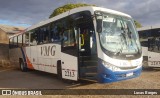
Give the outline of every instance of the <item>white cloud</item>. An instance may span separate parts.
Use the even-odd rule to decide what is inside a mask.
[[[0,3],[0,19],[7,20],[14,22],[22,23],[31,24],[31,25],[36,23],[47,18],[52,13],[54,9],[65,4],[70,3],[83,3],[94,4],[98,6],[101,6],[115,10],[121,11],[125,13],[130,14],[134,19],[139,21],[143,26],[150,25],[160,24],[160,17],[159,19],[160,13],[160,8],[158,0],[1,0]]]

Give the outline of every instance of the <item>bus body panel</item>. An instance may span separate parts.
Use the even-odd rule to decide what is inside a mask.
[[[160,67],[160,59],[159,56],[160,58],[160,53],[159,53],[148,51],[148,66],[151,67]]]
[[[148,47],[143,47],[142,45],[142,52],[143,56],[148,56]]]
[[[138,68],[128,70],[120,71],[115,71],[115,72],[105,67],[106,66],[102,64],[102,60],[100,59],[99,59],[98,74],[98,81],[101,83],[107,83],[114,82],[118,81],[125,80],[137,77],[141,74],[142,68],[142,66],[136,67]]]
[[[148,53],[149,55],[148,51],[148,47],[146,47],[142,46],[142,50],[143,60],[143,66],[148,66]]]
[[[141,74],[142,66],[142,57],[138,59],[134,60],[122,60],[114,59],[109,57],[105,54],[102,52],[97,52],[102,54],[97,58],[99,58],[98,63],[98,73],[97,77],[99,82],[103,83],[107,83],[123,80],[129,79],[137,77]],[[124,65],[125,66],[124,69],[126,70],[120,70],[119,68],[119,71],[115,71],[111,70],[104,66],[106,65],[102,64],[103,61],[105,61],[118,67],[122,67],[122,69]],[[131,69],[125,69],[126,66],[126,68],[129,67],[127,68],[131,67]],[[102,51],[100,47],[99,50],[100,51]],[[131,74],[128,76],[126,75]],[[132,68],[133,67],[135,68]]]
[[[37,63],[38,63],[37,54],[40,52],[36,50],[38,49],[37,46],[30,46],[30,61],[33,67],[33,68],[38,70],[38,66]]]
[[[57,74],[57,61],[60,60],[61,46],[58,44],[46,44],[44,45],[38,45],[37,48],[38,53],[37,56],[39,68],[39,70],[44,71],[51,73],[53,73]]]
[[[23,58],[23,62],[25,60],[26,61],[25,64],[26,62],[28,69],[29,67],[28,66],[30,63],[31,57],[30,59],[31,55],[31,51],[30,47],[24,47],[23,51],[24,51],[25,58]]]
[[[57,68],[57,64],[59,60],[61,63],[62,78],[72,80],[76,80],[76,82],[79,78],[80,71],[79,60],[79,53],[81,50],[76,49],[77,54],[75,55],[70,54],[65,51],[62,49],[66,47],[62,45],[62,38],[61,40],[58,44],[49,42],[51,43],[46,43],[35,45],[34,46],[31,42],[29,46],[26,46],[22,48],[18,48],[10,49],[10,54],[14,57],[9,58],[13,61],[18,61],[19,58],[22,58],[25,63],[26,63],[28,68],[42,71],[51,73],[58,74]],[[31,34],[30,31],[35,29],[40,28],[43,26],[48,25],[52,26],[52,22],[57,21],[55,22],[56,24],[59,19],[61,23],[64,20],[60,20],[63,18],[81,11],[90,11],[91,15],[93,19],[93,23],[94,27],[92,33],[95,33],[96,37],[97,50],[98,66],[96,63],[97,73],[97,77],[98,81],[102,83],[106,83],[133,78],[139,76],[142,68],[141,65],[142,58],[131,60],[120,60],[112,58],[108,56],[102,51],[102,47],[101,47],[99,38],[99,34],[100,33],[96,32],[97,27],[96,23],[96,18],[92,16],[95,16],[93,11],[102,11],[102,12],[114,14],[124,16],[130,18],[132,17],[128,15],[117,11],[115,11],[108,9],[96,7],[82,7],[80,8],[73,9],[64,13],[47,20],[39,23],[25,30],[24,34],[29,32],[29,41],[33,40],[33,38],[31,38]],[[112,69],[106,67],[103,62],[107,62],[107,63],[115,65],[118,67],[124,67],[124,63],[126,68],[133,67],[132,69],[120,70],[113,71]],[[70,27],[67,34],[72,33]],[[92,39],[90,39],[90,46],[92,41]],[[14,55],[12,54],[13,52],[18,54]],[[74,51],[73,50],[72,48],[69,52],[70,52]],[[94,62],[90,62],[87,64],[91,64]],[[87,59],[85,60],[89,59],[91,58],[85,58]],[[82,17],[77,17],[80,18],[84,18]],[[78,28],[81,29],[85,29],[83,28]],[[49,33],[51,33],[51,28],[50,31]],[[79,39],[79,35],[77,38]],[[81,34],[80,31],[79,34]],[[69,38],[73,36],[68,37]]]
[[[76,56],[72,56],[65,53],[61,53],[61,58],[62,72],[62,78],[72,80],[77,80],[78,78],[78,61]]]
[[[60,56],[61,46],[57,44],[44,44],[46,45],[42,45],[34,46],[26,47],[21,51],[24,53],[25,57],[20,57],[23,58],[24,62],[26,59],[27,67],[27,68],[32,69],[43,71],[51,73],[53,73],[57,74],[57,61],[60,60]],[[18,58],[20,58],[19,56]]]
[[[141,39],[140,41],[142,45],[142,50],[144,61],[143,59],[143,64],[144,66],[153,67],[160,67],[160,57],[159,59],[160,53],[160,48],[159,50],[160,45],[160,43],[159,45],[160,39],[159,26],[146,26],[148,27],[143,27],[138,29],[139,34]]]

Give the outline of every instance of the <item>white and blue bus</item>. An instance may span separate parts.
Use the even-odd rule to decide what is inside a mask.
[[[137,29],[139,34],[140,40],[140,41],[142,48],[143,58],[144,66],[153,67],[160,67],[160,57],[159,59],[160,55],[160,26],[156,25],[158,26],[150,26],[139,28]]]
[[[87,6],[89,7],[82,7],[76,8],[56,16],[50,19],[41,22],[28,28],[23,32],[10,37],[10,49],[9,53],[10,55],[10,60],[13,65],[20,65],[21,71],[27,71],[27,69],[33,69],[46,72],[57,74],[59,78],[78,81],[80,79],[84,79],[95,80],[101,83],[106,83],[124,80],[137,77],[141,74],[142,66],[142,53],[138,35],[133,19],[128,15],[121,12],[116,11],[104,8]]]

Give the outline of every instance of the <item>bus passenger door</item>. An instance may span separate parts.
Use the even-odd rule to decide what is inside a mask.
[[[80,12],[74,15],[74,14],[70,17],[73,17],[75,22],[74,21],[76,29],[78,36],[78,54],[78,77],[79,79],[92,80],[96,80],[97,76],[98,59],[97,54],[97,49],[96,38],[95,31],[94,27],[92,14],[88,11],[82,11],[84,12]]]
[[[97,54],[96,41],[94,29],[93,30],[92,26],[88,26],[84,28],[81,28],[80,33],[80,40],[79,40],[80,42],[79,47],[80,45],[79,52],[79,77],[80,79],[95,80],[97,79],[97,69],[98,65]],[[85,25],[81,26],[83,25],[80,26],[82,27]]]
[[[63,35],[62,41],[61,44],[61,64],[62,74],[62,78],[72,80],[77,80],[78,78],[78,57],[77,40],[76,36],[77,38],[77,32],[74,32],[74,29],[67,29],[69,30],[64,30]]]

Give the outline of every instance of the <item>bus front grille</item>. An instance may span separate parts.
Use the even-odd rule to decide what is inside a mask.
[[[138,67],[139,66],[134,66],[132,67],[118,67],[122,70],[125,70],[134,69]]]

